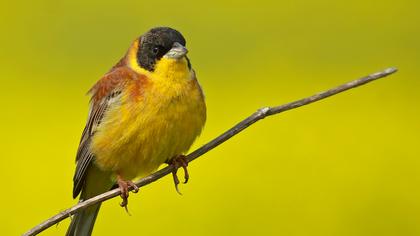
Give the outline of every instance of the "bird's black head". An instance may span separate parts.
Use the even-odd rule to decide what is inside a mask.
[[[137,53],[137,63],[143,68],[149,71],[154,71],[156,62],[165,56],[169,58],[178,59],[184,57],[188,51],[185,47],[186,43],[185,39],[180,32],[174,29],[167,27],[157,27],[153,28],[139,38],[139,45]]]

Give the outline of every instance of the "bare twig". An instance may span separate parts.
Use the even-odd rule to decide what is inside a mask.
[[[233,127],[214,139],[188,155],[186,159],[190,162],[221,144],[254,123],[268,116],[276,114],[318,101],[342,92],[365,84],[370,82],[387,76],[396,72],[397,68],[389,68],[384,70],[350,82],[312,96],[279,106],[273,107],[265,107],[260,109]],[[41,223],[28,231],[22,235],[27,236],[36,235],[55,224],[61,221],[83,209],[95,204],[102,202],[120,195],[120,189],[117,188],[86,200],[68,209],[63,211]],[[167,175],[172,172],[174,166],[170,165],[148,176],[137,181],[136,186],[141,187],[147,185]]]

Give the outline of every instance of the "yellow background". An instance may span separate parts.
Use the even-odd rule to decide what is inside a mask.
[[[3,182],[1,189],[0,231],[2,235],[18,235],[58,212],[76,203],[71,197],[75,153],[87,114],[88,100],[85,93],[125,52],[132,40],[153,26],[171,26],[181,31],[187,39],[191,60],[206,94],[208,109],[208,122],[195,147],[203,144],[262,106],[282,104],[391,66],[396,66],[401,70],[393,76],[309,106],[263,120],[199,159],[190,165],[191,182],[181,187],[182,197],[176,193],[169,177],[142,189],[140,193],[130,197],[130,217],[118,205],[121,199],[114,199],[103,204],[93,235],[270,235],[420,235],[420,129],[419,120],[420,83],[418,78],[420,61],[420,18],[418,1],[271,1],[261,0],[252,2],[234,1],[113,1],[22,1],[0,2],[0,80],[1,84],[0,105],[2,109],[0,117],[0,177]],[[43,235],[63,235],[70,221],[66,220],[46,231]]]

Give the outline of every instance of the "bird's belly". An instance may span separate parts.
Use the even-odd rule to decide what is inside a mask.
[[[130,179],[147,175],[157,169],[161,164],[175,156],[186,152],[200,133],[205,121],[205,104],[199,91],[195,91],[187,96],[183,96],[168,100],[163,101],[159,96],[149,96],[146,101],[134,103],[126,103],[119,108],[109,112],[101,128],[92,141],[92,150],[96,158],[96,164],[103,169],[112,171],[126,179]]]

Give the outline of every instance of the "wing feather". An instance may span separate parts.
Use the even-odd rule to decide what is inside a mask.
[[[88,168],[94,159],[94,154],[91,152],[90,147],[91,140],[99,126],[109,107],[115,105],[120,99],[122,91],[123,90],[127,80],[131,79],[133,75],[133,71],[126,67],[115,67],[101,79],[95,85],[90,91],[92,95],[91,103],[88,117],[86,125],[83,131],[76,157],[76,161],[77,163],[75,173],[73,179],[74,184],[73,191],[73,197],[75,198],[81,192]]]

